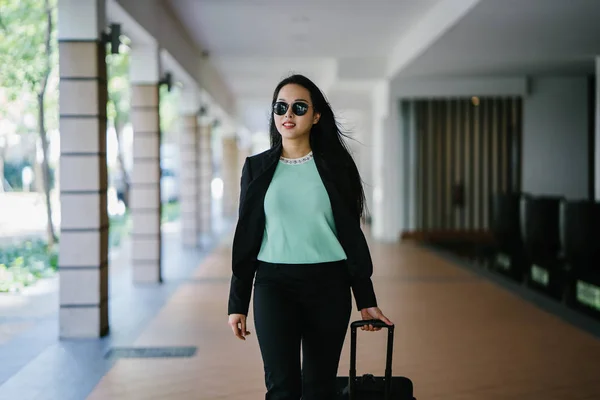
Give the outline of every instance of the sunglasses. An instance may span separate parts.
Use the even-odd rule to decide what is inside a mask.
[[[298,116],[301,116],[306,114],[309,108],[309,104],[302,102],[296,102],[291,105],[292,113]],[[281,116],[286,114],[290,106],[289,104],[281,101],[273,103],[273,112],[276,114]]]

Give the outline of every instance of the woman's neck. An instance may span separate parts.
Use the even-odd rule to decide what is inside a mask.
[[[282,152],[281,156],[285,158],[294,159],[303,157],[310,153],[311,149],[309,140],[304,140],[300,141],[296,140],[290,140],[282,139]]]

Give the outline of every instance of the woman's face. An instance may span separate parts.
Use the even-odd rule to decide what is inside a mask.
[[[273,111],[273,115],[277,130],[283,138],[290,139],[296,139],[309,134],[312,126],[318,122],[320,114],[316,113],[312,104],[309,91],[305,88],[299,85],[293,84],[288,84],[280,89]]]

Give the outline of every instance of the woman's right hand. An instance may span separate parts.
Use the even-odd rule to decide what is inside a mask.
[[[228,322],[234,333],[238,338],[242,340],[246,340],[244,336],[250,335],[250,332],[246,330],[246,315],[240,314],[230,314],[229,317]]]

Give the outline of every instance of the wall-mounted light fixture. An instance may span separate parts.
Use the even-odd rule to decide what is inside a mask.
[[[102,32],[102,42],[105,44],[111,43],[111,54],[119,54],[119,49],[121,42],[121,25],[116,23],[112,23],[108,28],[108,32]]]
[[[166,72],[163,77],[159,80],[159,85],[167,85],[167,91],[170,93],[173,85],[173,80],[172,75],[170,72]]]

